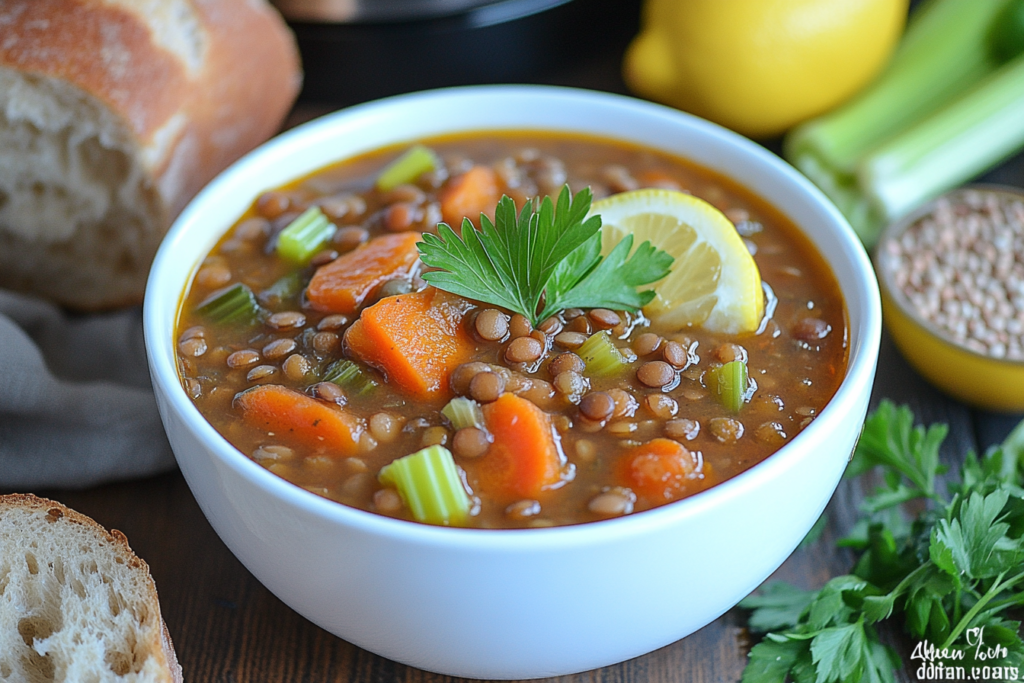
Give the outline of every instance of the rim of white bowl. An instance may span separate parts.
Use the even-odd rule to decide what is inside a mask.
[[[150,272],[144,306],[144,328],[153,381],[163,387],[165,399],[222,461],[244,478],[287,503],[328,520],[408,542],[437,546],[490,548],[508,550],[582,545],[650,532],[713,507],[757,487],[759,479],[788,466],[790,461],[800,457],[799,444],[821,432],[830,433],[862,391],[870,393],[881,335],[881,309],[879,291],[867,253],[844,217],[819,189],[787,163],[759,145],[724,128],[675,109],[621,95],[557,86],[506,85],[445,88],[395,96],[339,110],[289,130],[248,153],[211,181],[179,215],[161,244]],[[201,230],[204,207],[228,189],[246,166],[271,164],[300,139],[305,149],[362,121],[396,114],[394,110],[415,111],[416,106],[443,100],[468,102],[479,97],[542,100],[547,107],[569,104],[608,108],[647,120],[668,120],[751,156],[796,187],[840,229],[837,236],[859,275],[855,291],[844,292],[848,312],[851,298],[860,297],[865,313],[857,329],[850,329],[847,373],[834,396],[811,424],[775,453],[745,471],[709,489],[679,501],[624,517],[572,525],[524,529],[487,529],[434,526],[392,518],[355,508],[315,495],[262,468],[223,438],[197,410],[181,385],[174,360],[174,327],[186,281],[164,284],[162,272],[175,266],[176,254],[190,233]],[[497,125],[485,122],[475,128],[453,128],[449,132],[499,130],[542,130],[559,132],[555,127],[526,124]],[[392,144],[400,143],[411,138],[393,135]],[[761,198],[781,212],[787,214],[766,196]],[[596,135],[631,142],[631,137]],[[230,225],[217,226],[218,239]],[[189,278],[198,264],[189,264]]]

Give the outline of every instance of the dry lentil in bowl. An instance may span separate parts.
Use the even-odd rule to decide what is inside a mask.
[[[204,416],[238,449],[286,480],[338,502],[402,519],[417,519],[416,502],[400,490],[392,464],[433,445],[449,449],[454,459],[436,465],[456,478],[472,509],[461,524],[487,528],[566,525],[634,513],[687,497],[754,466],[797,435],[832,397],[844,375],[847,357],[845,310],[834,278],[808,241],[772,207],[718,175],[655,151],[616,142],[561,134],[481,133],[423,141],[433,156],[429,169],[393,186],[380,182],[406,150],[390,148],[339,163],[285,187],[264,193],[200,266],[185,296],[178,324],[179,365],[184,387]],[[596,197],[648,186],[689,192],[720,208],[735,224],[763,277],[770,300],[758,331],[739,335],[660,326],[639,311],[567,308],[533,324],[525,316],[428,286],[417,248],[421,234],[493,210],[503,194],[521,207],[532,197],[557,194],[566,183],[575,191],[589,186]],[[308,224],[311,231],[327,222],[328,240],[300,263],[280,257],[282,236]],[[712,377],[727,364],[742,364],[748,377],[738,405],[731,409],[713,396]],[[240,323],[217,317],[225,297],[240,294],[261,313]],[[592,345],[610,347],[619,365],[611,375],[591,371]]]
[[[978,186],[954,192],[939,199],[934,206],[900,232],[885,239],[879,250],[879,265],[920,319],[927,322],[945,338],[970,350],[993,358],[1024,361],[1024,193],[997,191]]]

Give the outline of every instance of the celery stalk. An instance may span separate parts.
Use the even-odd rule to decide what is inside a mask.
[[[379,385],[372,378],[356,364],[349,360],[338,360],[327,367],[321,381],[331,382],[358,395],[365,395],[373,391]]]
[[[225,325],[241,324],[248,325],[256,322],[262,312],[251,289],[243,283],[236,283],[215,292],[208,297],[196,307],[196,312],[216,324]]]
[[[993,44],[995,25],[1016,0],[928,0],[914,13],[902,41],[885,73],[861,94],[837,110],[799,126],[788,135],[784,143],[785,156],[831,198],[865,242],[870,245],[884,225],[921,201],[967,178],[1014,149],[1016,139],[1011,126],[995,129],[988,135],[974,135],[966,157],[956,159],[946,174],[913,165],[923,162],[923,148],[947,142],[942,135],[961,152],[965,148],[954,139],[976,125],[975,121],[998,118],[992,107],[998,102],[1009,102],[1008,91],[998,92],[1000,85],[980,92],[978,85],[1002,69]],[[951,100],[965,103],[956,111],[946,111]],[[896,174],[908,169],[912,171],[905,178]],[[911,132],[924,125],[923,133]],[[957,168],[971,169],[966,175]]]
[[[381,469],[377,479],[383,484],[395,487],[417,521],[433,524],[458,525],[465,521],[471,509],[471,501],[465,489],[451,453],[443,446],[435,445],[398,459]]]
[[[737,360],[727,363],[712,371],[712,390],[719,401],[724,407],[734,413],[739,412],[748,398],[749,380],[747,367],[744,362]]]
[[[1020,56],[998,70],[973,89],[911,129],[875,150],[862,161],[859,177],[866,196],[878,209],[879,214],[887,220],[899,217],[923,202],[971,178],[1009,155],[1024,144],[1024,56]]]

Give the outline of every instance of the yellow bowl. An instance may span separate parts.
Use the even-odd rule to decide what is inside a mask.
[[[889,240],[900,236],[908,227],[935,210],[937,199],[891,225],[882,234],[875,260],[875,266],[881,290],[884,323],[897,346],[910,364],[933,385],[962,402],[984,409],[1003,412],[1024,412],[1024,361],[994,358],[960,345],[933,323],[921,317],[893,279],[894,271],[886,269],[879,254]],[[1016,188],[991,185],[975,185],[948,192],[943,198],[954,198],[967,191],[1002,194],[1024,200],[1024,191]]]

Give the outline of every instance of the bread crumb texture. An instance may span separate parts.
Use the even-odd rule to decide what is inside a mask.
[[[91,520],[55,503],[27,496],[0,496],[0,683],[95,683],[175,680],[163,638],[164,634],[155,588],[145,563],[134,555],[121,532],[108,533]]]

